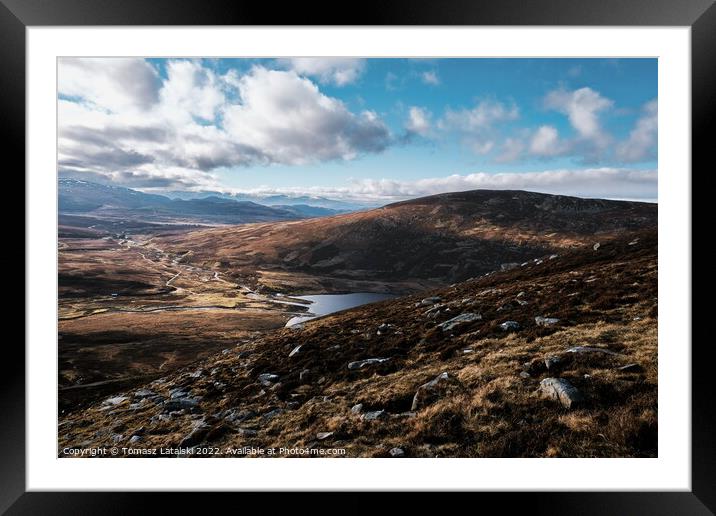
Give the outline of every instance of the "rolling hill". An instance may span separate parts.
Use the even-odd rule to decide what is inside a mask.
[[[161,248],[182,256],[188,262],[218,267],[226,272],[240,274],[249,271],[262,271],[267,287],[271,275],[287,273],[315,277],[391,282],[419,280],[435,285],[464,280],[497,269],[506,268],[567,249],[587,247],[644,229],[655,228],[657,221],[657,204],[577,198],[520,191],[477,191],[444,194],[391,204],[382,208],[316,219],[247,225],[229,228],[218,228],[164,236],[155,240]]]

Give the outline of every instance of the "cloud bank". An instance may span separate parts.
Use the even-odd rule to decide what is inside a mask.
[[[413,181],[400,181],[389,179],[366,179],[354,180],[346,187],[278,188],[260,188],[248,190],[233,190],[232,193],[246,193],[258,195],[283,194],[288,195],[310,195],[362,202],[377,205],[407,199],[443,193],[481,189],[510,190],[524,190],[536,192],[594,198],[628,199],[655,202],[657,198],[657,171],[610,168],[602,168],[571,170],[553,170],[517,173],[495,173],[477,172],[472,174],[420,179]]]

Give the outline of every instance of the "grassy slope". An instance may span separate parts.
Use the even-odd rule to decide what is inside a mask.
[[[656,456],[657,438],[657,245],[655,231],[604,244],[597,250],[566,251],[554,259],[486,276],[439,290],[362,307],[312,321],[299,330],[279,330],[191,368],[178,371],[149,387],[160,396],[167,397],[170,389],[182,386],[203,399],[194,413],[175,413],[160,419],[161,403],[149,402],[130,409],[131,398],[108,411],[96,405],[60,422],[60,447],[125,444],[132,435],[141,434],[141,446],[177,446],[202,420],[206,426],[193,441],[214,446],[299,446],[346,447],[348,456],[386,456],[392,447],[399,446],[410,456],[569,456]],[[587,398],[582,408],[568,410],[538,395],[539,381],[551,375],[569,379]],[[458,380],[452,393],[413,414],[409,412],[415,389],[445,371]],[[465,311],[482,314],[482,320],[465,324],[445,334],[436,325]],[[442,297],[445,305],[436,319],[425,314],[429,307],[415,307],[416,302],[430,294]],[[391,358],[388,362],[358,371],[348,371],[348,362],[373,357]],[[363,411],[386,410],[386,418],[367,422],[349,409],[363,402]],[[609,349],[619,355],[564,353],[576,344]],[[270,388],[260,384],[257,377],[262,373],[276,373],[281,380]],[[537,327],[534,316],[558,317],[562,321],[551,327]],[[504,333],[498,325],[508,319],[522,324],[520,332]],[[546,371],[543,358],[554,355],[563,358],[556,371]],[[227,410],[250,415],[242,422],[224,420]],[[620,371],[618,367],[634,362],[641,366],[638,372]],[[334,432],[329,438],[318,441],[318,432]],[[376,331],[383,322],[393,325],[388,331]],[[301,343],[303,348],[290,359],[289,352]],[[239,429],[256,429],[256,435],[248,436]],[[310,370],[303,381],[298,378],[302,370]]]

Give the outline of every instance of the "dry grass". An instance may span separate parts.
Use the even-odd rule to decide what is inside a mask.
[[[546,263],[486,277],[435,292],[451,310],[432,320],[413,304],[427,294],[374,304],[309,322],[302,330],[283,329],[240,346],[235,350],[251,352],[240,357],[235,353],[211,359],[200,365],[201,374],[192,376],[197,367],[180,371],[153,388],[164,397],[172,387],[184,385],[203,398],[198,414],[177,415],[155,427],[148,420],[162,411],[158,404],[136,412],[100,411],[98,405],[64,420],[60,430],[60,446],[107,444],[120,430],[126,440],[141,425],[147,429],[146,444],[174,446],[189,432],[192,419],[202,419],[216,430],[208,442],[213,446],[343,447],[349,457],[386,457],[391,447],[401,447],[409,457],[652,457],[657,455],[657,386],[656,239],[643,234],[639,245],[629,246],[625,242],[603,245],[598,253],[571,253]],[[412,414],[409,410],[416,388],[445,371],[460,383],[461,388]],[[571,411],[539,394],[540,379],[554,376],[568,379],[584,396],[585,402]],[[467,311],[482,313],[482,320],[466,323],[448,334],[441,331],[436,324]],[[359,371],[348,371],[347,362],[372,357],[390,357],[389,362]],[[227,423],[222,417],[226,409],[253,411],[253,415],[240,423]],[[384,410],[384,418],[368,422],[350,410],[357,403],[363,403],[363,412]],[[281,380],[271,387],[257,383],[259,373],[276,373]],[[535,325],[536,315],[559,317],[561,322],[549,328]],[[566,352],[575,345],[604,349],[618,354]],[[498,327],[504,320],[517,320],[523,328],[509,334]],[[388,321],[396,330],[378,336],[376,328]],[[548,370],[543,359],[555,356],[562,360]],[[308,368],[311,380],[300,381],[299,372]],[[301,352],[289,359],[290,350],[303,343]],[[256,429],[257,435],[248,436],[238,428]],[[626,371],[619,368],[638,363],[638,370]],[[327,439],[318,439],[319,432],[334,432]],[[518,296],[529,304],[512,303]],[[284,410],[267,420],[275,408]]]

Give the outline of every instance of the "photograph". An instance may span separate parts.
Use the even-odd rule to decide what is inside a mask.
[[[658,125],[658,57],[207,57],[56,57],[57,173],[47,170],[44,181],[57,183],[57,458],[658,458]]]

